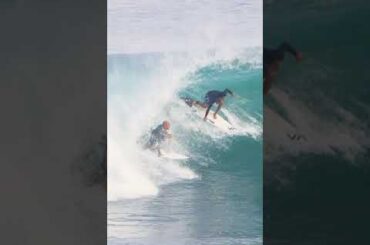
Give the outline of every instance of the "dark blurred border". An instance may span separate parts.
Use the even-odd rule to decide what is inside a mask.
[[[364,141],[369,138],[369,111],[354,110],[354,101],[359,101],[364,109],[370,105],[369,94],[369,77],[368,73],[370,48],[369,47],[370,30],[367,26],[370,20],[369,4],[364,1],[328,1],[264,0],[264,47],[276,47],[281,41],[288,41],[300,49],[306,58],[311,59],[311,67],[304,64],[296,66],[292,58],[287,58],[284,62],[282,71],[272,86],[278,86],[288,91],[290,96],[301,98],[304,103],[326,107],[325,101],[320,101],[315,94],[320,93],[330,99],[339,103],[357,119],[361,121]],[[264,167],[264,244],[270,245],[281,244],[308,244],[370,244],[369,228],[370,224],[370,152],[368,148],[351,161],[345,159],[341,152],[325,156],[317,154],[304,153],[292,156],[287,155],[271,160],[265,160]],[[277,130],[271,122],[274,118],[264,115],[264,145],[269,144],[267,138]],[[283,82],[299,79],[302,72],[311,75],[302,89]],[[330,70],[322,73],[322,83],[315,81],[314,66],[316,62]],[[368,142],[358,142],[363,148],[368,147]],[[265,104],[271,99],[269,95],[265,95]],[[338,118],[336,124],[346,125]],[[351,124],[348,132],[357,126]],[[322,126],[320,123],[314,126],[318,129]],[[295,92],[304,90],[302,94]],[[291,145],[298,144],[295,140]]]
[[[106,125],[106,0],[29,1],[25,0],[6,0],[0,2],[0,47],[1,85],[0,104],[1,118],[0,191],[1,195],[0,210],[0,240],[2,244],[59,244],[63,245],[106,244],[106,173],[105,169]]]

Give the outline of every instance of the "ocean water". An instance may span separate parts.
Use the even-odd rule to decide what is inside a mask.
[[[185,53],[112,55],[108,57],[108,238],[109,244],[262,244],[262,110],[260,48],[241,50],[239,55],[232,58],[216,51],[209,52],[197,57]],[[231,133],[225,133],[197,118],[179,97],[185,95],[201,99],[207,90],[228,88],[235,92],[237,96],[227,98],[222,114],[235,125],[236,129]],[[149,151],[143,151],[139,140],[148,133],[150,129],[162,122],[165,118],[173,124],[171,130],[175,138],[168,147],[175,151],[190,156],[190,160],[180,161],[162,160]]]

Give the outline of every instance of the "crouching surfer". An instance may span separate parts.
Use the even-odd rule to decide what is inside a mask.
[[[192,98],[182,98],[190,107],[194,105],[195,105],[199,106],[207,110],[206,111],[203,120],[206,121],[210,110],[215,102],[218,106],[217,108],[213,115],[214,119],[217,119],[217,114],[220,110],[223,105],[224,105],[224,101],[227,95],[228,94],[233,95],[232,91],[228,90],[230,89],[225,89],[224,91],[220,91],[216,90],[208,91],[205,96],[204,102],[199,101],[191,99]]]
[[[172,138],[172,136],[169,130],[170,130],[170,123],[167,121],[163,121],[162,124],[158,125],[155,129],[151,131],[151,134],[149,139],[145,147],[146,148],[158,152],[158,156],[162,156],[161,149],[162,144],[167,140],[171,138]]]

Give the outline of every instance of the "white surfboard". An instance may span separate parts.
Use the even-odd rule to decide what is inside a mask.
[[[168,152],[161,149],[161,156],[159,157],[173,160],[185,160],[190,158],[188,156],[173,152]]]
[[[218,113],[216,120],[213,115],[215,111],[211,110],[210,110],[208,115],[206,121],[207,122],[211,124],[224,131],[230,131],[235,130],[235,129],[232,124],[231,124],[225,119],[220,115]],[[203,108],[201,109],[197,108],[196,112],[199,117],[203,120],[205,114],[205,110]]]
[[[211,109],[208,114],[206,122],[211,124],[223,131],[228,132],[236,129],[235,128],[230,122],[229,122],[224,118],[221,115],[217,114],[217,118],[216,119],[213,117],[214,111]],[[192,106],[191,107],[193,111],[197,115],[203,120],[206,110],[206,109],[196,104]],[[193,100],[194,99],[188,98],[180,98],[183,99],[185,103],[189,106],[190,106]]]
[[[215,112],[211,109],[208,114],[206,122],[211,124],[223,131],[229,132],[230,131],[235,130],[235,127],[229,122],[224,118],[221,115],[217,114],[217,118],[215,119],[213,115],[214,113]],[[206,110],[206,109],[202,107],[197,105],[194,105],[191,107],[193,111],[197,115],[203,120]],[[191,99],[187,98],[187,100],[183,100],[187,103],[188,106]]]

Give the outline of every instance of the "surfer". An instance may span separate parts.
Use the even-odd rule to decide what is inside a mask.
[[[154,151],[155,150],[157,151],[159,156],[161,156],[162,155],[161,150],[161,146],[166,140],[171,138],[172,136],[170,133],[169,128],[170,130],[170,124],[168,121],[164,121],[159,125],[155,128],[155,129],[151,131],[151,134],[148,143],[146,144],[146,148],[148,148]]]
[[[213,115],[213,116],[215,120],[217,118],[217,114],[220,110],[224,103],[224,100],[227,95],[228,94],[233,95],[232,91],[228,90],[230,89],[226,89],[223,91],[219,91],[215,90],[209,91],[206,93],[204,102],[202,102],[194,100],[187,98],[184,99],[186,103],[190,106],[197,105],[203,108],[207,109],[203,120],[206,121],[209,112],[214,103],[218,104],[218,106],[216,110]]]
[[[287,52],[294,56],[295,57],[297,62],[301,61],[303,57],[302,53],[301,53],[294,48],[288,43],[286,42],[282,42],[277,49],[272,49],[264,48],[263,51],[263,73],[264,83],[263,90],[264,94],[267,94],[271,87],[271,83],[274,78],[276,73],[278,70],[281,63],[284,59],[285,53]]]

